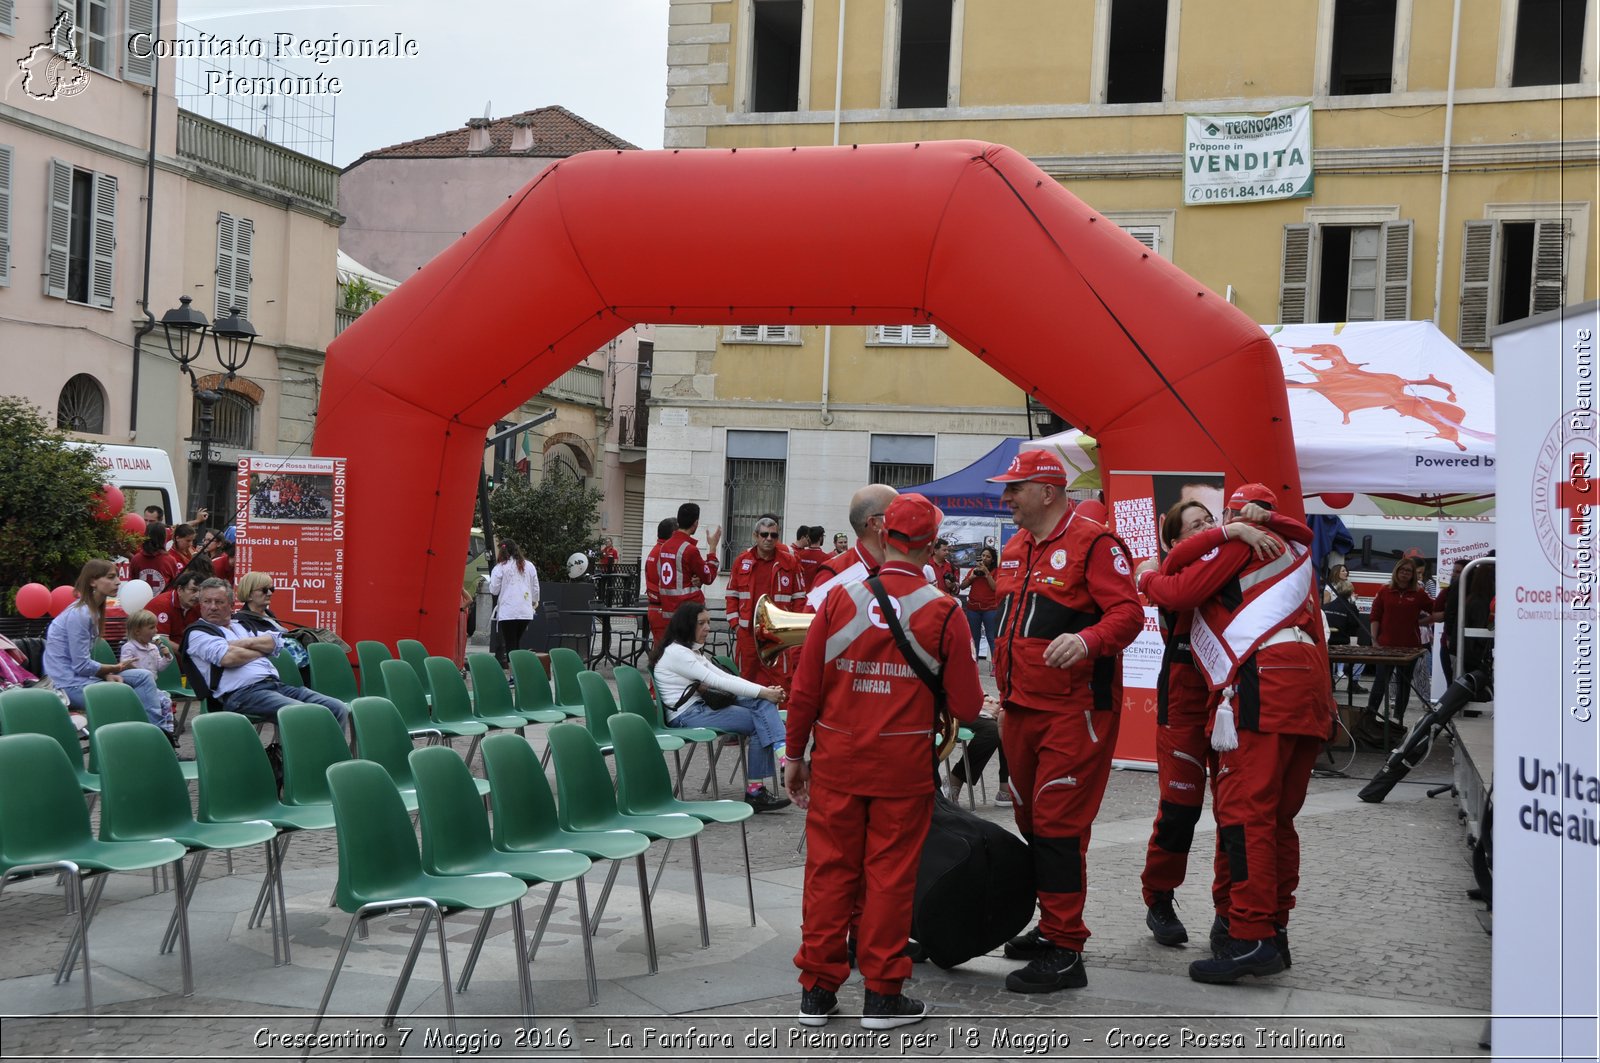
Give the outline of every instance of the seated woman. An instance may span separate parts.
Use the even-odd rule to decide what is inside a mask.
[[[137,668],[131,659],[117,664],[103,664],[92,659],[92,651],[103,625],[106,600],[116,593],[120,583],[115,564],[108,560],[94,559],[84,564],[75,584],[77,600],[52,621],[48,627],[43,662],[44,672],[57,689],[66,695],[72,707],[81,712],[85,709],[83,690],[90,684],[101,682],[125,683],[137,694],[149,720],[161,728],[176,748],[169,698],[164,705],[154,674]]]
[[[745,798],[759,813],[788,807],[790,800],[773,795],[761,781],[772,774],[775,759],[781,764],[786,745],[785,727],[775,707],[787,696],[780,686],[763,687],[727,671],[701,650],[710,629],[710,619],[702,603],[690,602],[678,607],[669,621],[663,637],[651,656],[651,668],[671,727],[709,727],[754,737],[749,745],[747,769],[750,781]],[[725,708],[711,709],[699,693],[703,688],[733,695],[736,700]]]
[[[244,575],[238,582],[236,593],[243,606],[233,614],[233,620],[255,634],[274,632],[283,633],[287,630],[272,612],[270,605],[275,589],[273,577],[267,573],[252,571]],[[304,645],[293,639],[285,639],[282,643],[301,672],[305,686],[309,686],[310,656]]]

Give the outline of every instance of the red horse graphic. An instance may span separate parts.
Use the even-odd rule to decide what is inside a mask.
[[[1316,344],[1308,346],[1287,348],[1293,352],[1329,362],[1328,368],[1320,368],[1302,360],[1299,364],[1315,376],[1312,382],[1285,381],[1287,387],[1315,390],[1343,412],[1343,424],[1349,424],[1351,412],[1367,409],[1389,409],[1404,417],[1415,419],[1432,429],[1436,438],[1447,440],[1463,451],[1467,448],[1459,441],[1462,434],[1481,441],[1493,441],[1493,434],[1463,428],[1464,410],[1454,404],[1456,395],[1452,386],[1431,374],[1424,380],[1408,380],[1396,374],[1370,372],[1363,367],[1368,363],[1353,363],[1336,344]],[[1445,392],[1446,402],[1412,393],[1407,389],[1413,387],[1432,386]]]

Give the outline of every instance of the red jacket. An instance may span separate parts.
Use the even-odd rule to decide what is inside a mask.
[[[796,558],[799,562],[804,582],[804,589],[809,590],[814,584],[820,565],[834,555],[829,552],[816,547],[807,547],[794,550]]]
[[[182,645],[182,637],[186,626],[199,618],[198,605],[189,610],[183,610],[177,603],[175,590],[169,590],[152,598],[145,608],[156,616],[158,633],[166,635],[175,647]]]
[[[761,560],[755,547],[751,547],[738,556],[733,563],[725,599],[726,616],[735,621],[734,625],[740,637],[748,636],[751,632],[755,604],[762,595],[769,595],[777,607],[792,611],[805,603],[800,566],[793,552],[780,545],[771,560]]]
[[[162,593],[172,582],[181,570],[178,558],[168,550],[163,549],[153,554],[142,547],[128,560],[129,579],[141,579],[147,582],[156,594]]]
[[[714,581],[718,572],[717,561],[703,558],[694,537],[680,529],[652,552],[656,555],[655,567],[661,609],[669,617],[682,605],[688,602],[706,602],[702,587]]]
[[[932,784],[935,704],[933,694],[905,661],[890,632],[876,618],[880,609],[866,582],[842,583],[828,594],[805,640],[788,704],[787,744],[792,756],[805,749],[815,734],[816,746],[812,754],[812,785],[864,796],[897,797],[928,790]],[[879,572],[887,595],[898,602],[898,614],[908,637],[943,684],[950,713],[964,723],[976,719],[982,707],[983,694],[968,628],[957,601],[927,584],[918,568],[892,561]]]
[[[1414,586],[1403,592],[1385,584],[1373,597],[1369,619],[1377,631],[1375,641],[1378,646],[1415,648],[1423,645],[1419,629],[1424,617],[1430,617],[1438,608],[1434,600],[1422,588]]]
[[[1042,541],[1023,528],[1006,544],[997,578],[1001,602],[1000,635],[995,651],[994,670],[1002,700],[1025,708],[1054,711],[1097,709],[1120,710],[1122,694],[1120,654],[1144,628],[1144,613],[1134,591],[1127,552],[1105,526],[1081,516],[1072,507],[1054,531]],[[1046,665],[1043,653],[1054,639],[1067,632],[1079,634],[1088,649],[1088,657],[1065,670]]]
[[[858,544],[843,553],[830,556],[820,563],[813,576],[813,581],[808,589],[806,611],[817,612],[826,594],[822,589],[841,576],[848,582],[859,582],[878,572],[878,565]]]

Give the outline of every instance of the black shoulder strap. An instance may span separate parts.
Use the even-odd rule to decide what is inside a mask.
[[[935,698],[936,712],[942,715],[946,708],[946,694],[941,680],[930,670],[913,649],[890,599],[878,576],[871,576],[865,583],[877,600],[884,623],[892,635],[901,654],[918,677],[928,688]]]

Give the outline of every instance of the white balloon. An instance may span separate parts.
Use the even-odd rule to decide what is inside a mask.
[[[129,614],[145,608],[154,596],[154,590],[144,579],[132,579],[122,583],[119,589],[118,602],[123,611]]]
[[[589,562],[587,556],[580,552],[574,552],[567,560],[567,567],[570,579],[579,579],[586,573]]]

